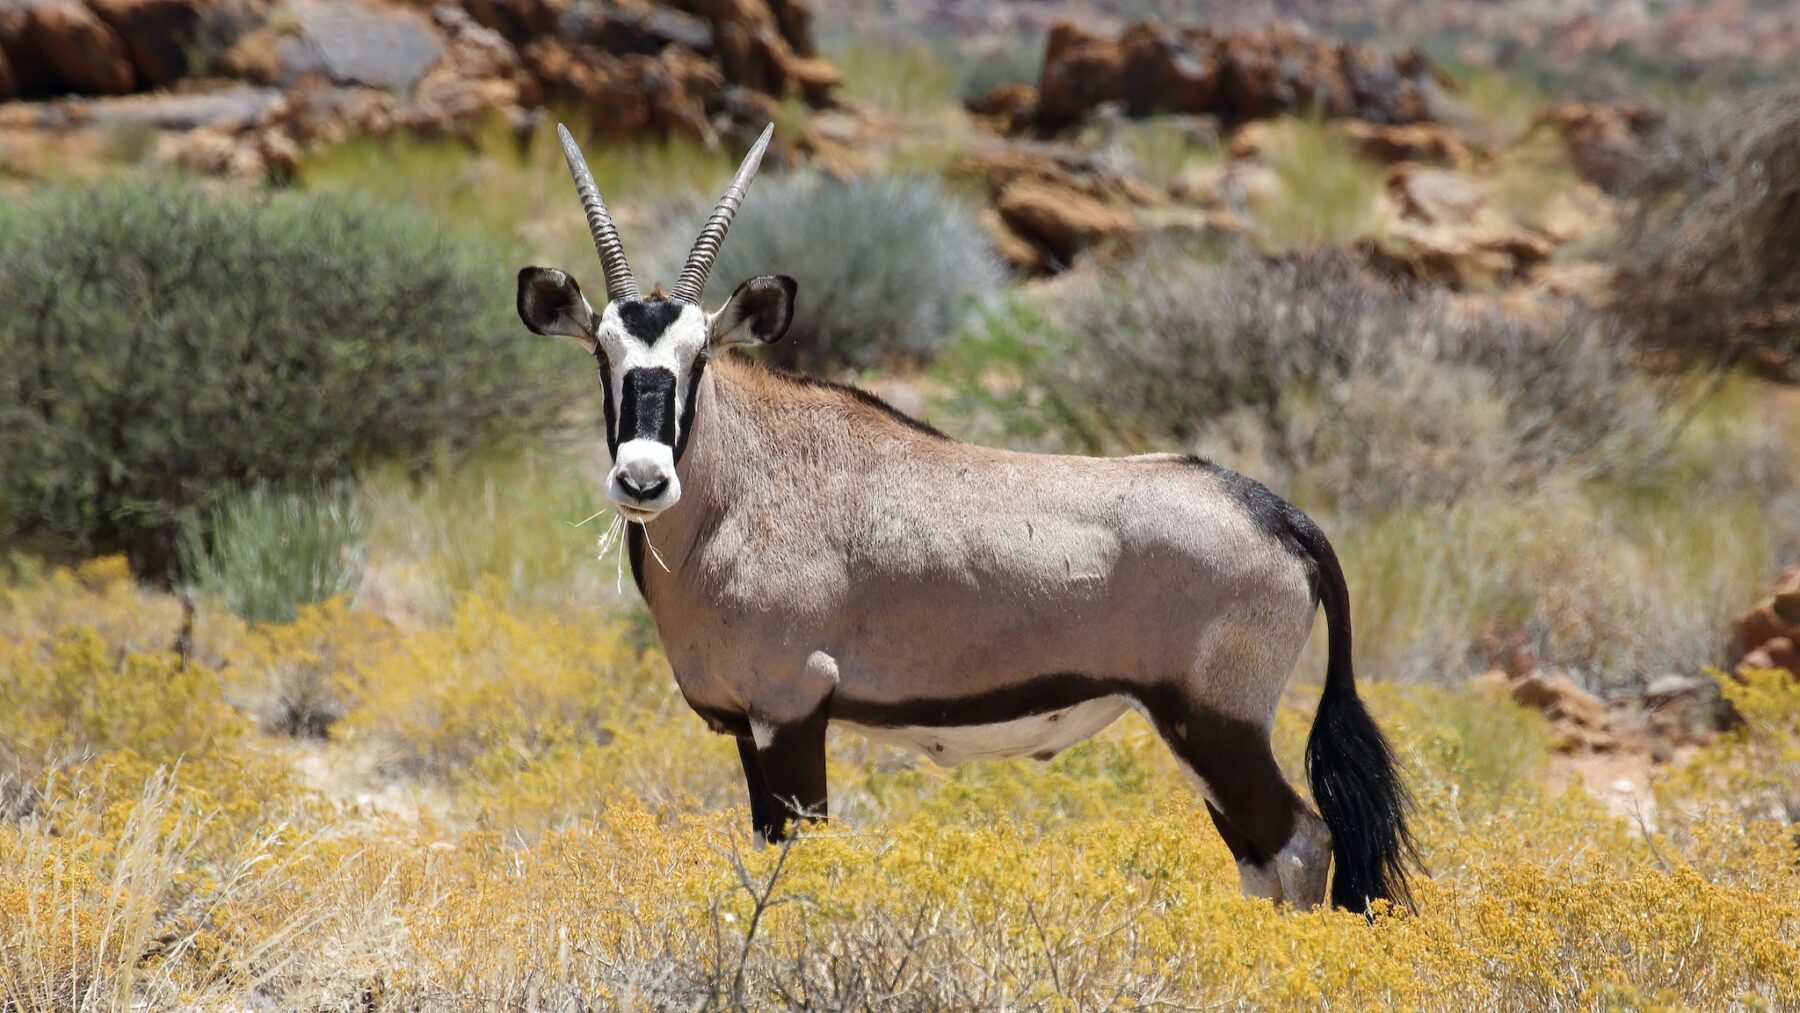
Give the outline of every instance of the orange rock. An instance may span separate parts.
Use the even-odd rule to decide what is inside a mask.
[[[1020,83],[1002,83],[966,103],[968,110],[983,121],[991,128],[1005,134],[1019,134],[1029,129],[1037,117],[1038,91],[1033,85]]]
[[[1128,212],[1075,189],[1055,186],[1038,179],[1022,179],[1008,186],[999,196],[995,208],[1002,220],[1012,229],[1033,242],[1041,244],[1059,260],[1067,264],[1079,253],[1103,239],[1129,234],[1136,231],[1136,220]]]
[[[131,91],[137,81],[123,42],[115,32],[86,7],[71,0],[46,0],[29,11],[27,36],[56,76],[78,93],[100,95],[123,94]]]
[[[1429,224],[1466,224],[1473,221],[1486,204],[1486,198],[1474,181],[1462,173],[1452,169],[1431,168],[1412,164],[1402,164],[1390,170],[1386,181],[1389,192],[1396,200],[1403,216],[1420,220]]]
[[[1771,638],[1752,651],[1748,652],[1740,663],[1738,668],[1767,669],[1782,669],[1800,677],[1800,648],[1793,639],[1784,636]]]
[[[87,0],[89,6],[123,41],[140,84],[153,87],[165,85],[188,75],[190,54],[199,37],[207,0]]]
[[[1417,162],[1466,169],[1473,165],[1473,156],[1467,144],[1459,137],[1441,125],[1433,123],[1418,123],[1393,125],[1371,123],[1356,119],[1345,119],[1337,127],[1365,157],[1384,163]]]
[[[978,220],[1000,257],[1015,269],[1032,274],[1044,273],[1050,269],[1050,258],[1043,249],[1012,230],[995,210],[988,208],[980,212]]]
[[[282,66],[280,52],[281,38],[275,31],[268,29],[255,29],[239,37],[217,60],[216,68],[227,76],[265,85],[274,85],[279,79]]]

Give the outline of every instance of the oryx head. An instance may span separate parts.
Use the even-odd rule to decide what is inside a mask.
[[[675,466],[686,445],[707,356],[712,349],[780,340],[790,324],[796,283],[786,276],[759,276],[743,282],[723,307],[710,315],[699,305],[713,261],[758,167],[773,130],[772,125],[759,137],[702,229],[673,288],[665,294],[659,285],[647,295],[640,294],[611,218],[582,155],[568,131],[559,124],[559,136],[603,269],[609,302],[596,314],[573,277],[560,269],[527,267],[518,276],[517,309],[524,324],[536,333],[575,337],[597,357],[605,405],[607,439],[613,462],[606,494],[629,520],[648,521],[677,502],[681,491]]]

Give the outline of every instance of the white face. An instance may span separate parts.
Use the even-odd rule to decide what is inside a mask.
[[[682,493],[675,463],[685,447],[699,380],[704,371],[710,324],[702,308],[673,300],[623,300],[608,304],[600,314],[594,337],[604,388],[608,442],[614,463],[607,480],[607,495],[626,518],[644,523],[675,504]]]
[[[608,444],[614,463],[607,480],[607,496],[629,521],[647,522],[678,502],[682,487],[676,471],[694,426],[696,401],[710,350],[777,341],[785,334],[792,319],[795,281],[783,276],[760,276],[743,282],[722,309],[709,315],[697,305],[666,297],[618,299],[596,314],[571,275],[554,268],[527,267],[520,271],[517,309],[522,320],[534,333],[575,337],[596,357],[602,377]]]

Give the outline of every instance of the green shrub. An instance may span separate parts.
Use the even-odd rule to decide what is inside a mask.
[[[253,622],[291,622],[301,606],[356,591],[366,562],[363,514],[354,484],[341,482],[288,492],[261,485],[223,499],[203,525],[211,537],[210,550],[196,526],[185,533],[181,568],[199,595],[221,601],[236,615]]]
[[[435,446],[462,447],[545,421],[575,377],[559,377],[552,347],[523,338],[512,316],[514,260],[504,252],[452,240],[419,215],[336,196],[231,197],[172,182],[55,186],[0,209],[0,531],[58,540],[77,552],[125,551],[141,575],[174,576],[182,530],[212,512],[232,489],[265,482],[291,486],[344,474],[369,458],[408,458]]]
[[[1616,314],[1648,344],[1687,361],[1752,364],[1800,378],[1800,260],[1795,244],[1800,232],[1800,88],[1790,87],[1717,102],[1671,131],[1670,142],[1659,147],[1623,204],[1612,291]]]
[[[711,301],[722,301],[743,279],[764,273],[794,276],[799,286],[793,323],[786,339],[772,350],[783,364],[813,368],[863,367],[926,358],[952,334],[968,301],[999,286],[1003,274],[987,240],[967,208],[944,193],[935,181],[922,178],[859,179],[847,182],[811,175],[792,175],[760,181],[737,220],[711,274]],[[679,217],[657,245],[665,264],[680,265],[706,212],[698,209]]]

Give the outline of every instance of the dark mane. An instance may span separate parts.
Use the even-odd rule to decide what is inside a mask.
[[[948,442],[956,442],[953,438],[930,424],[906,414],[876,395],[853,385],[838,382],[791,370],[744,355],[734,356],[736,361],[760,372],[766,377],[798,386],[829,392],[848,399],[874,410],[892,421],[927,437]]]

